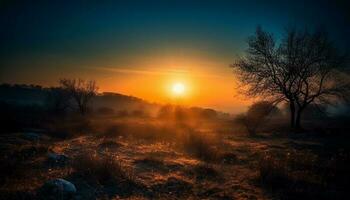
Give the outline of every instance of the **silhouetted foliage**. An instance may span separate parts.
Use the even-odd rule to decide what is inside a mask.
[[[69,93],[76,103],[78,107],[79,111],[82,115],[85,115],[88,109],[88,104],[97,93],[98,88],[95,81],[91,80],[90,81],[86,81],[81,79],[75,80],[77,79],[63,79],[59,80],[61,88],[69,92]]]
[[[254,97],[261,97],[276,102],[286,101],[290,104],[291,123],[291,127],[299,129],[301,117],[302,113],[308,105],[312,103],[325,104],[334,103],[340,100],[348,100],[350,88],[349,76],[346,71],[345,65],[346,57],[339,52],[331,42],[325,32],[321,31],[308,32],[307,30],[303,31],[298,31],[294,29],[290,29],[278,44],[272,34],[265,31],[258,27],[254,36],[250,37],[248,41],[248,47],[246,55],[238,60],[236,63],[231,65],[242,85],[243,91],[247,96]]]
[[[269,114],[278,112],[278,108],[272,103],[267,101],[260,101],[253,104],[249,107],[247,112],[244,114],[238,115],[235,120],[239,123],[243,124],[247,130],[250,135],[255,135],[257,130],[262,124],[266,122],[266,120],[269,115]]]

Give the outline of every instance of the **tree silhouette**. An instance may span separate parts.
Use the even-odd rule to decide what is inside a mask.
[[[308,105],[312,103],[323,104],[335,103],[340,100],[348,100],[350,87],[349,78],[345,65],[346,56],[341,54],[330,40],[324,31],[318,31],[310,32],[306,30],[301,31],[294,29],[288,29],[278,44],[271,33],[265,32],[261,27],[257,27],[255,35],[251,36],[248,40],[248,48],[244,57],[239,58],[237,62],[231,65],[238,79],[242,85],[241,92],[250,97],[260,97],[278,103],[284,101],[288,102],[291,115],[290,118],[290,124],[292,128],[301,129],[301,117],[303,112]]]
[[[88,104],[91,100],[97,93],[98,88],[97,87],[96,82],[92,80],[88,81],[83,80],[81,79],[75,80],[77,79],[62,79],[58,82],[60,82],[60,86],[65,90],[69,92],[69,93],[76,103],[81,114],[81,115],[85,115],[87,111],[88,105]]]

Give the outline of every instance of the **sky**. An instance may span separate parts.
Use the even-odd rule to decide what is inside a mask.
[[[348,11],[350,7],[345,1],[229,1],[150,1],[96,1],[39,1],[0,0],[0,83],[14,83],[37,84],[45,86],[55,86],[60,78],[79,78],[96,80],[100,92],[115,92],[139,97],[152,102],[167,103],[179,103],[191,106],[209,107],[232,113],[244,110],[252,102],[238,94],[234,76],[229,66],[238,57],[244,55],[247,39],[260,24],[264,29],[273,33],[277,38],[282,36],[284,30],[288,27],[312,28],[317,27],[325,28],[333,39],[341,48],[348,49],[350,45],[350,15]],[[181,82],[187,88],[181,97],[175,96],[171,91],[172,84]]]

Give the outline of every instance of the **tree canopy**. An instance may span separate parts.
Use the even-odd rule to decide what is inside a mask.
[[[291,112],[291,127],[301,128],[300,121],[302,112],[310,103],[321,104],[326,104],[335,103],[341,100],[349,100],[350,82],[347,66],[347,58],[346,54],[341,53],[330,40],[325,31],[315,31],[288,29],[281,40],[277,41],[273,35],[265,31],[260,27],[257,27],[255,34],[248,39],[248,48],[245,55],[239,59],[231,66],[235,74],[242,85],[241,90],[247,97],[258,97],[266,99],[276,103],[286,101],[289,103]]]

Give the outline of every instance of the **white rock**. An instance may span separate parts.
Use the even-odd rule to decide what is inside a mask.
[[[56,179],[48,181],[42,186],[41,191],[41,196],[42,194],[44,198],[51,199],[71,199],[76,192],[76,188],[74,184],[68,181],[58,178],[60,179]]]

